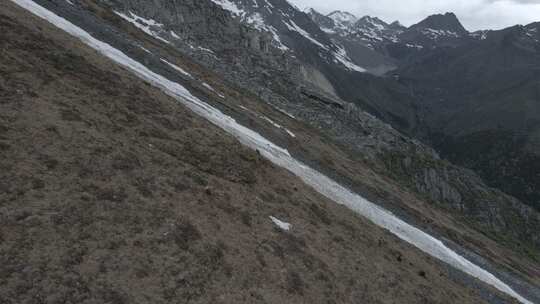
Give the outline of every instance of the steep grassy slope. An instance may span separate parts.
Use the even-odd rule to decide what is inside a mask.
[[[240,303],[341,303],[361,300],[373,303],[394,303],[396,298],[409,303],[433,302],[442,303],[483,303],[477,292],[450,279],[446,268],[345,209],[326,200],[285,171],[275,167],[213,126],[197,117],[155,89],[136,79],[64,34],[6,2],[0,4],[0,38],[4,43],[0,60],[0,125],[1,169],[0,215],[2,222],[0,233],[0,300],[5,303]],[[279,231],[268,217],[275,216],[292,224],[291,232]]]

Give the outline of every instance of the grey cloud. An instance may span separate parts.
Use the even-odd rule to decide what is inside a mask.
[[[538,0],[487,0],[487,2],[495,2],[506,1],[519,4],[540,4],[540,1]]]

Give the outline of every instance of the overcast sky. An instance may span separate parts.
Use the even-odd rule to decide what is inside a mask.
[[[360,17],[364,15],[376,16],[388,22],[398,20],[403,24],[408,26],[418,22],[429,15],[437,13],[454,12],[468,30],[489,29],[498,29],[517,24],[526,24],[540,20],[540,0],[289,0],[300,8],[312,7],[323,13],[328,13],[335,10],[346,10]]]

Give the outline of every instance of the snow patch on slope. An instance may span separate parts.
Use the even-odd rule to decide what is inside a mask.
[[[283,51],[287,51],[290,49],[286,46],[285,46],[281,40],[277,30],[272,26],[266,24],[262,15],[258,13],[255,13],[243,18],[246,23],[247,23],[256,29],[260,31],[265,31],[271,33],[273,38],[274,45],[279,49]]]
[[[244,110],[252,114],[253,115],[258,117],[266,121],[276,128],[284,131],[290,136],[294,138],[297,136],[292,132],[286,128],[275,122],[269,118],[263,115],[259,115],[259,114],[245,107],[240,105],[239,107]],[[289,114],[285,114],[293,118],[295,117]]]
[[[217,95],[221,98],[225,98],[225,96],[224,95],[220,93],[212,87],[212,86],[205,82],[202,83],[203,87],[204,87],[210,91],[211,91]]]
[[[324,32],[328,34],[335,34],[336,32],[335,30],[328,28],[324,27],[320,27],[320,29]]]
[[[234,3],[228,0],[210,0],[221,7],[225,10],[229,11],[234,15],[241,16],[245,14],[245,11],[242,10],[238,8],[238,6]]]
[[[261,116],[262,118],[271,124],[275,127],[279,129],[281,129],[285,131],[288,135],[294,138],[297,136],[292,132],[286,128],[278,124],[269,118],[265,116]]]
[[[327,51],[331,51],[334,58],[334,63],[340,63],[350,70],[360,72],[365,72],[367,70],[357,65],[349,58],[345,49],[339,46],[336,46],[337,50],[335,51],[330,50],[330,48],[326,46],[313,37],[306,31],[299,26],[294,22],[294,21],[290,20],[284,24],[290,29],[288,30],[296,32],[310,41],[321,48]]]
[[[430,28],[426,28],[422,30],[422,34],[423,34],[428,38],[433,40],[437,40],[442,38],[449,37],[456,38],[461,36],[457,33],[453,31],[445,30],[439,30]]]
[[[187,72],[183,69],[169,62],[164,59],[160,59],[161,61],[165,63],[171,67],[175,70],[188,77],[193,78],[191,74]]]
[[[279,49],[283,51],[287,51],[290,49],[283,44],[277,31],[274,27],[267,25],[263,17],[260,13],[255,13],[248,15],[248,12],[241,9],[234,3],[228,0],[210,0],[221,7],[225,10],[231,12],[233,16],[241,17],[241,20],[252,26],[254,28],[260,31],[265,31],[271,33],[273,37],[273,41],[275,46]],[[272,4],[265,0],[266,7],[269,12],[271,12]],[[254,7],[258,7],[256,0],[253,1]]]
[[[271,216],[269,217],[272,222],[281,229],[285,231],[289,231],[292,227],[292,225],[291,224],[280,220],[275,217]]]
[[[388,230],[403,240],[408,242],[425,252],[489,284],[526,304],[534,304],[518,294],[507,285],[488,272],[467,260],[450,249],[440,241],[420,230],[406,223],[388,211],[368,201],[362,197],[350,191],[324,175],[296,160],[284,149],[272,143],[258,133],[239,124],[232,118],[224,114],[217,109],[203,102],[194,96],[180,84],[173,82],[153,72],[140,63],[132,59],[122,52],[103,42],[96,39],[80,28],[42,7],[30,0],[10,0],[79,39],[86,44],[110,59],[130,70],[140,78],[149,82],[163,91],[190,109],[237,138],[240,142],[251,148],[256,149],[265,157],[277,165],[287,169],[299,177],[308,185],[335,202],[344,205],[361,215],[367,218],[377,225]]]
[[[338,50],[334,52],[333,53],[335,57],[336,61],[342,64],[348,69],[353,71],[362,72],[366,72],[366,69],[363,68],[355,64],[349,57],[346,51],[343,47],[338,46]]]
[[[164,24],[161,24],[151,19],[146,19],[142,17],[138,16],[131,12],[128,12],[129,15],[120,12],[114,11],[117,15],[126,20],[149,35],[165,43],[170,44],[170,42],[163,38],[159,36],[159,31],[154,30],[157,28],[162,28]]]
[[[180,36],[178,36],[175,32],[171,30],[170,33],[172,37],[179,40],[180,38],[181,40]]]
[[[316,45],[326,50],[328,50],[328,48],[320,42],[314,38],[306,31],[297,25],[294,21],[290,20],[287,22],[289,23],[285,22],[285,24],[290,31],[293,31],[298,33]]]

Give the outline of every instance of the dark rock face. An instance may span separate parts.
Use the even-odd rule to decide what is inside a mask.
[[[164,36],[178,43],[182,42],[192,47],[205,46],[211,50],[225,53],[232,50],[236,51],[253,52],[265,55],[270,53],[269,45],[272,40],[268,35],[242,24],[233,19],[229,12],[221,9],[215,4],[209,1],[156,1],[152,2],[142,1],[128,1],[108,0],[111,7],[114,11],[132,15],[141,16],[146,19],[157,20],[164,26],[157,31],[160,36]],[[171,30],[178,38],[171,36]]]
[[[507,193],[512,194],[536,209],[540,211],[540,194],[538,190],[540,186],[540,157],[536,151],[530,151],[528,146],[531,139],[526,136],[499,129],[493,129],[474,133],[462,136],[450,137],[440,137],[443,141],[437,143],[437,148],[442,151],[443,155],[453,162],[475,170],[491,185],[498,188]]]
[[[333,19],[327,16],[320,13],[314,9],[312,8],[308,8],[305,12],[324,32],[326,28],[327,29],[331,29],[335,27],[336,25]]]

